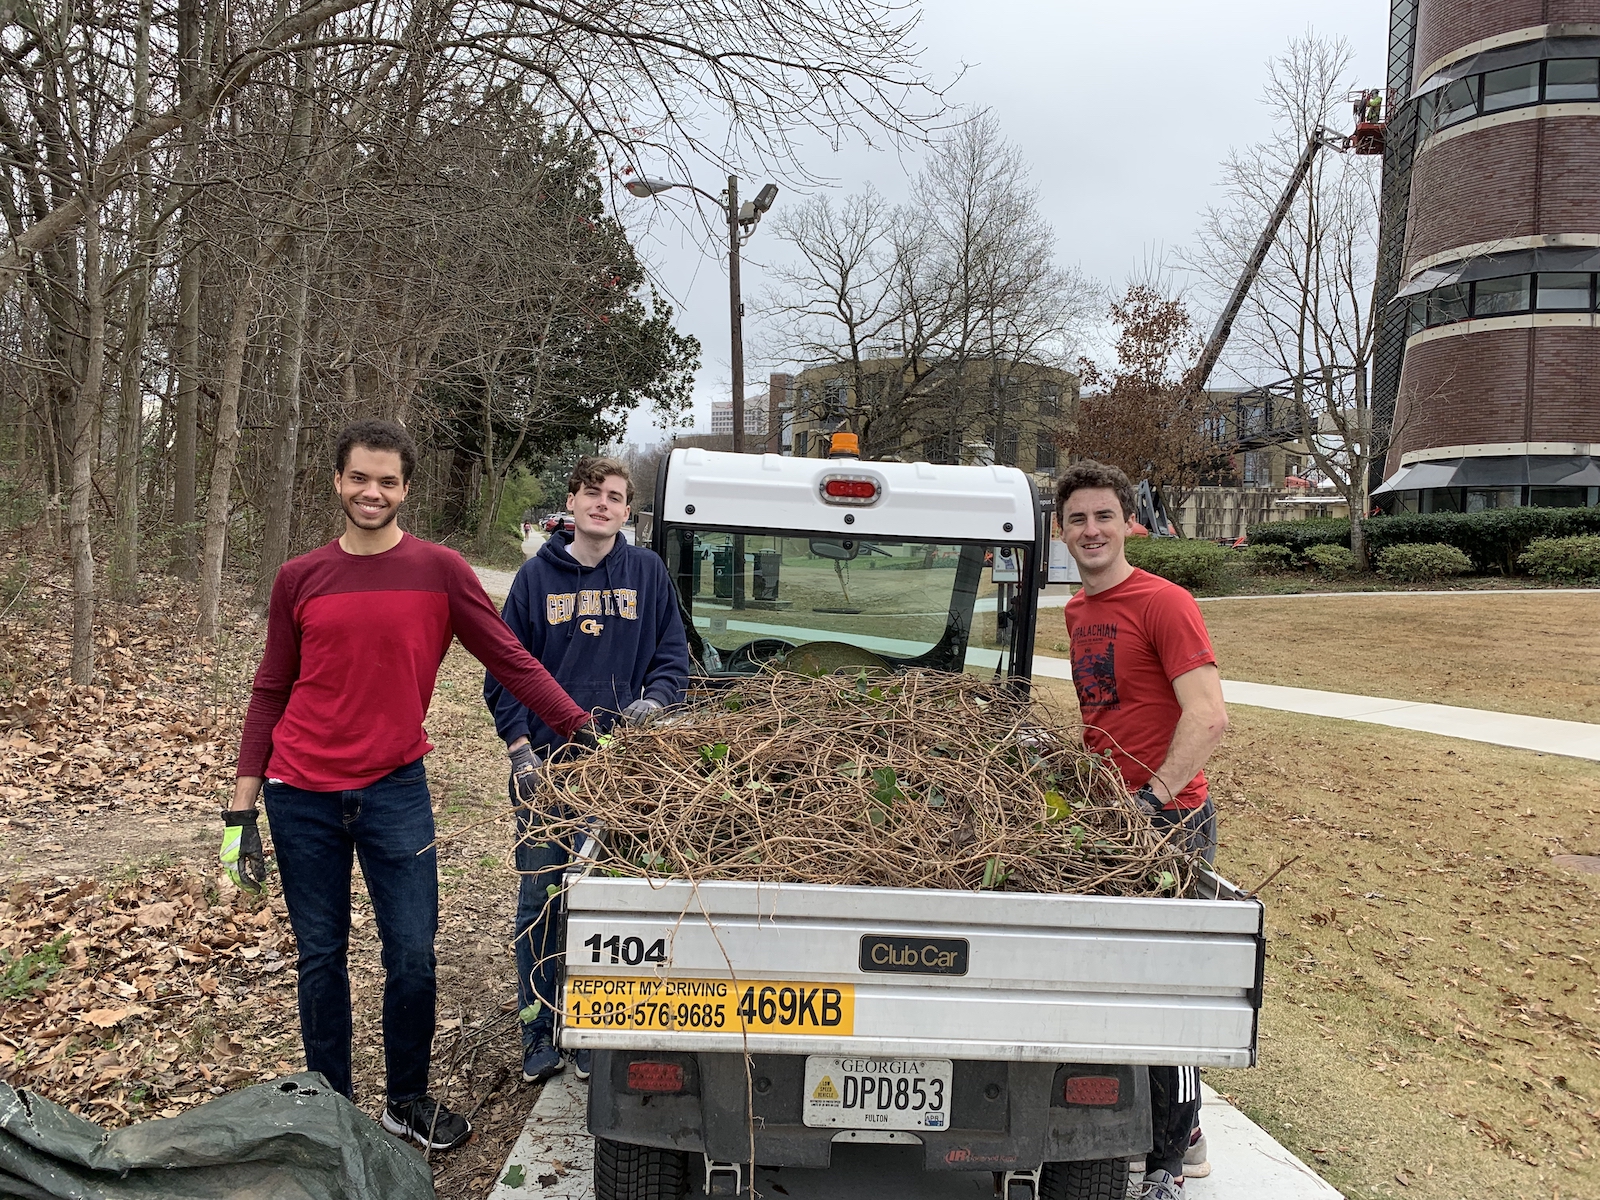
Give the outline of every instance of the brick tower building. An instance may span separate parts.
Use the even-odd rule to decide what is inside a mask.
[[[1398,511],[1464,511],[1524,505],[1593,506],[1600,502],[1600,183],[1600,0],[1393,0],[1389,89],[1391,133],[1385,165],[1384,227],[1380,240],[1380,298],[1390,297],[1377,338],[1373,395],[1380,420],[1390,416],[1384,480],[1374,497]]]

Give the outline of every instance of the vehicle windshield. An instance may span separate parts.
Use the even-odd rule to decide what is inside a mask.
[[[696,673],[712,677],[750,675],[769,663],[811,673],[927,667],[946,670],[1010,670],[1018,624],[1008,619],[1017,578],[1025,578],[1027,553],[1015,547],[899,540],[670,528],[666,532],[666,562],[678,589]]]

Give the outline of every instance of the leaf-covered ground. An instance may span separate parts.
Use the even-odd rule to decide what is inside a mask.
[[[170,578],[147,581],[141,603],[101,605],[95,686],[69,686],[69,593],[60,577],[36,580],[0,622],[0,1080],[29,1087],[107,1126],[176,1113],[226,1090],[303,1069],[295,1001],[295,950],[280,892],[271,883],[261,899],[237,892],[217,868],[218,812],[231,791],[239,726],[264,631],[236,604],[230,604],[219,644],[196,642],[191,588]],[[504,821],[504,756],[479,696],[481,669],[457,647],[446,660],[427,725],[437,749],[427,760],[441,844],[440,1002],[433,1071],[433,1092],[474,1117],[472,1143],[435,1161],[439,1196],[477,1199],[487,1193],[538,1092],[521,1084],[510,933],[516,878],[508,866],[510,832]],[[375,1115],[382,1102],[381,970],[371,910],[358,872],[354,887],[351,960],[358,1102]]]

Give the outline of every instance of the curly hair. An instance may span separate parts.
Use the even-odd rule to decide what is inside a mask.
[[[1058,518],[1064,520],[1064,511],[1068,500],[1074,492],[1084,489],[1108,489],[1116,494],[1125,518],[1131,518],[1135,510],[1135,498],[1134,487],[1126,474],[1120,468],[1091,460],[1082,460],[1071,465],[1061,474],[1056,491],[1056,505]]]
[[[395,421],[376,418],[362,418],[347,424],[340,433],[336,447],[336,468],[339,475],[344,473],[351,449],[360,446],[371,450],[396,452],[400,455],[402,466],[402,482],[408,483],[416,465],[417,449],[414,439],[405,428]]]
[[[620,476],[626,483],[627,504],[631,507],[634,501],[634,485],[628,465],[616,458],[607,456],[584,456],[578,460],[567,480],[567,495],[573,495],[586,486],[600,487],[607,477]]]

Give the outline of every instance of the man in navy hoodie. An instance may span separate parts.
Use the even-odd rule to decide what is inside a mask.
[[[619,534],[630,513],[634,487],[626,465],[610,457],[584,457],[568,479],[567,509],[574,515],[574,530],[555,532],[516,575],[502,615],[516,637],[577,703],[593,712],[599,733],[621,720],[639,722],[653,712],[684,701],[690,660],[676,594],[664,562],[652,551],[628,545]],[[483,691],[511,760],[509,792],[519,820],[516,866],[520,874],[515,950],[523,1025],[523,1079],[531,1083],[561,1071],[562,1060],[552,1043],[557,970],[556,894],[548,891],[570,860],[570,848],[552,841],[529,844],[522,838],[534,809],[538,762],[566,741],[527,709],[490,674]],[[587,1078],[587,1053],[578,1054],[577,1077]]]

